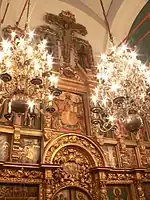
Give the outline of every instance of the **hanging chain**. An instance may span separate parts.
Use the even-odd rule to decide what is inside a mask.
[[[112,44],[114,45],[114,42],[112,34],[110,28],[109,24],[106,13],[104,7],[103,1],[101,0],[100,1],[101,7],[103,12],[104,20],[105,18],[106,27],[108,31],[109,37]]]

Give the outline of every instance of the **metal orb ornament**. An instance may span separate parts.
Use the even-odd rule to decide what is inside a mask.
[[[124,123],[124,125],[127,131],[134,132],[136,132],[142,127],[143,123],[142,118],[137,114],[130,114],[125,118]]]

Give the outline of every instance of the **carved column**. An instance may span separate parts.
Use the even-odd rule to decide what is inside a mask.
[[[20,142],[20,126],[14,125],[14,138],[13,142],[12,157],[12,161],[16,162],[16,160],[17,162],[19,158],[19,154]]]
[[[98,192],[99,190],[98,195],[98,200],[108,200],[107,192],[106,181],[107,183],[106,174],[104,171],[100,171],[102,172],[99,172],[99,184],[97,185],[98,187]]]
[[[137,191],[138,196],[138,200],[146,200],[146,197],[145,199],[143,188],[142,183],[141,179],[142,181],[142,176],[140,171],[138,172],[136,172],[136,179],[135,184]]]
[[[124,138],[125,129],[122,123],[123,122],[118,122],[117,127],[115,133],[116,138],[118,142],[119,151],[121,160],[121,163],[122,167],[128,167],[128,163],[127,152],[126,146]]]
[[[48,169],[46,169],[45,172],[45,184],[46,182],[45,188],[46,186],[45,191],[45,199],[48,200],[52,200],[52,187],[51,189],[52,183],[52,171]]]
[[[147,159],[146,150],[144,142],[142,138],[140,138],[140,134],[143,134],[144,129],[142,129],[137,133],[136,137],[137,145],[139,151],[140,157],[140,163],[141,167],[146,167],[148,163]]]

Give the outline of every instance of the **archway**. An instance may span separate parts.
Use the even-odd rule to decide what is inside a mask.
[[[57,193],[61,188],[76,187],[84,189],[86,191],[94,198],[95,193],[95,189],[93,186],[93,176],[89,169],[99,166],[99,167],[103,167],[107,165],[105,159],[103,152],[99,146],[92,140],[86,136],[74,133],[70,133],[61,135],[52,141],[48,142],[45,148],[43,159],[43,163],[56,165],[61,166],[52,172],[52,179],[50,187],[51,193],[51,200],[53,195]],[[59,200],[65,200],[61,194],[60,196],[56,197]],[[75,196],[76,192],[71,191],[71,195],[73,193]],[[91,200],[89,199],[85,198],[85,200]],[[68,200],[73,200],[72,198]]]
[[[56,138],[55,140],[48,142],[44,150],[43,154],[42,158],[43,157],[42,163],[47,163],[52,164],[56,154],[63,148],[67,146],[73,146],[74,148],[78,148],[82,149],[89,158],[89,159],[92,163],[92,167],[100,166],[102,167],[107,166],[105,157],[102,149],[94,142],[89,138],[83,135],[78,134],[74,133],[69,133],[67,134],[63,134]]]

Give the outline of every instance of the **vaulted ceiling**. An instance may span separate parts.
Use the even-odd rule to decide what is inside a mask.
[[[44,14],[47,12],[55,14],[59,14],[63,10],[68,10],[75,14],[77,22],[83,24],[88,29],[88,34],[85,38],[91,43],[95,55],[106,49],[107,45],[108,37],[103,15],[102,10],[100,4],[100,0],[31,0],[30,19],[30,28],[35,28],[35,27],[44,23],[43,18]],[[116,41],[117,42],[121,41],[127,34],[134,20],[139,12],[145,4],[147,0],[103,0],[105,9],[106,10],[108,19],[114,36]],[[0,11],[1,15],[1,19],[3,17],[7,2],[11,2],[9,7],[2,27],[9,24],[14,25],[18,19],[26,0],[0,0],[2,3]],[[19,26],[23,28],[25,23],[26,17],[26,9],[20,22]]]
[[[91,17],[103,26],[105,27],[105,24],[103,15],[100,3],[100,0],[93,0],[95,1],[89,0],[59,0],[61,1],[69,4],[79,9]],[[104,7],[107,14],[108,18],[110,22],[111,23],[112,23],[114,18],[115,18],[115,15],[120,7],[124,0],[103,0]]]

